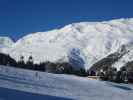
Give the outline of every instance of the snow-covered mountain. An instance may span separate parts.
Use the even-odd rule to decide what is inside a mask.
[[[113,67],[117,67],[117,69],[119,69],[123,66],[124,66],[130,62],[132,62],[133,60],[133,44],[127,44],[129,45],[125,45],[125,47],[124,47],[126,52],[128,52],[124,54],[121,58],[122,59],[118,59],[120,60],[116,62],[113,64]],[[129,66],[132,67],[133,70],[133,66],[131,65]]]
[[[11,47],[14,43],[12,39],[8,37],[0,36],[0,53],[1,51],[2,53],[3,49],[7,49]]]
[[[20,39],[14,44],[12,46],[10,49],[6,49],[2,50],[6,53],[10,53],[9,54],[18,61],[20,58],[20,56],[24,56],[26,61],[30,55],[32,55],[35,63],[46,61],[56,62],[57,61],[68,61],[78,66],[82,66],[88,69],[88,68],[101,59],[112,53],[119,51],[122,46],[130,45],[131,47],[133,44],[133,18],[128,18],[130,19],[121,19],[108,21],[98,22],[86,22],[76,23],[70,24],[60,29],[57,29],[46,32],[39,32],[30,34]],[[128,56],[133,54],[132,53],[131,51],[131,54],[127,54],[125,55],[126,57],[124,59],[124,55],[121,60],[122,61],[128,57],[133,58]],[[117,63],[113,65],[117,67]]]
[[[0,37],[0,47],[11,47],[13,44],[14,43],[12,39],[8,37]]]

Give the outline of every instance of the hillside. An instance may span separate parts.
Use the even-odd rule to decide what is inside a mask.
[[[0,36],[0,50],[3,48],[7,48],[11,47],[14,43],[12,39],[8,37]]]
[[[32,33],[20,39],[9,49],[5,49],[2,51],[11,55],[11,56],[17,60],[20,60],[20,56],[25,56],[24,60],[27,61],[29,56],[32,55],[35,63],[46,62],[44,61],[59,62],[69,62],[74,65],[79,67],[83,67],[87,69],[88,69],[94,64],[98,61],[113,53],[118,52],[119,52],[122,47],[125,46],[132,46],[133,42],[133,19],[131,18],[129,19],[121,19],[108,21],[98,22],[86,22],[76,23],[70,24],[60,29],[57,29],[45,32],[40,32]],[[119,68],[125,64],[117,63],[118,64],[114,64],[114,66]]]

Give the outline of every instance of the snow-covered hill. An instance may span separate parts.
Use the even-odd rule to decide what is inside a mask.
[[[86,22],[76,23],[70,24],[60,29],[57,29],[46,32],[39,32],[30,34],[20,39],[9,49],[5,49],[4,52],[8,53],[14,58],[19,61],[20,57],[20,56],[24,56],[26,61],[30,55],[32,55],[35,63],[38,63],[44,61],[49,61],[53,62],[60,61],[69,61],[73,64],[78,64],[79,67],[83,66],[87,69],[96,62],[101,59],[112,53],[119,51],[120,47],[124,45],[133,45],[133,18],[128,18],[130,19],[121,19],[109,21],[97,22]]]
[[[7,37],[4,37],[0,36],[0,47],[11,47],[13,44],[14,43],[11,38]]]
[[[9,49],[14,43],[11,38],[2,36],[0,36],[0,52],[2,52],[2,50],[6,48],[7,49]]]
[[[27,70],[19,69],[11,67],[0,66],[0,87],[5,88],[14,89],[19,91],[30,93],[32,93],[44,95],[44,99],[47,95],[49,96],[63,98],[67,98],[65,99],[58,99],[61,100],[132,100],[133,96],[133,85],[127,84],[119,84],[108,82],[102,82],[98,80],[88,79],[87,77],[83,77],[85,78],[69,75],[64,75],[52,74],[44,72],[40,72]],[[1,94],[0,95],[1,100],[3,96],[2,94]],[[55,98],[51,100],[59,100]],[[5,98],[7,98],[7,95],[9,95],[8,93]],[[2,93],[5,92],[4,90]],[[17,96],[19,100],[19,98],[17,95],[16,98]],[[40,100],[39,97],[38,100]],[[22,93],[21,96],[22,98]],[[45,99],[48,100],[50,99]]]

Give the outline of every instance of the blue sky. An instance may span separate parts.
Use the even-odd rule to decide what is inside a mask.
[[[63,27],[63,26],[74,22],[89,21],[99,21],[115,19],[122,18],[128,18],[133,17],[133,0],[0,0],[0,35],[3,36],[9,36],[15,39],[17,39],[29,33],[34,32],[51,30],[51,29]]]

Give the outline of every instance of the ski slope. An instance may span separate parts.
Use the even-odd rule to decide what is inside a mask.
[[[133,85],[127,84],[119,84],[108,82],[101,81],[97,80],[89,79],[85,77],[85,78],[70,75],[56,74],[52,74],[44,72],[39,72],[27,70],[20,69],[2,66],[0,66],[0,87],[4,88],[13,89],[19,91],[37,94],[39,95],[50,96],[54,97],[65,98],[72,100],[132,100],[133,96]]]

